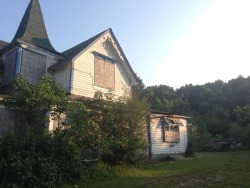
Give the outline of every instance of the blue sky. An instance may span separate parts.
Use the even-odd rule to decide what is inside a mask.
[[[202,84],[220,79],[224,81],[227,81],[240,75],[246,76],[250,75],[248,70],[250,59],[250,26],[249,22],[250,14],[250,1],[246,0],[128,0],[124,1],[110,0],[91,0],[93,1],[79,0],[70,1],[68,0],[40,0],[42,10],[50,40],[56,50],[61,52],[111,27],[128,59],[133,69],[142,79],[147,86],[164,84],[176,88],[192,83],[193,85]],[[23,15],[30,0],[0,0],[1,9],[0,14],[1,22],[0,39],[8,42],[12,40]]]

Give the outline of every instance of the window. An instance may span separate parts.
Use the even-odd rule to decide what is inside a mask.
[[[27,50],[23,49],[22,62],[21,69],[21,73],[24,78],[25,79],[29,81],[29,83],[33,84],[37,84],[40,80],[43,75],[45,74],[46,70],[46,56],[40,54]]]
[[[94,85],[100,87],[107,89],[113,90],[114,92],[115,88],[115,67],[114,62],[113,60],[109,58],[96,53],[93,54],[95,54],[94,63]]]
[[[163,138],[163,142],[176,143],[180,142],[180,136],[179,125],[175,120],[168,118],[162,118],[162,124]]]

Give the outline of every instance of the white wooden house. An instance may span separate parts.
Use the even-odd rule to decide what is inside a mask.
[[[92,98],[96,91],[106,92],[110,89],[117,96],[123,96],[125,90],[131,90],[131,86],[137,83],[135,74],[130,65],[112,30],[108,29],[93,37],[65,51],[60,53],[55,50],[49,40],[46,29],[40,5],[38,0],[31,0],[23,17],[13,40],[9,43],[2,41],[0,43],[0,56],[3,62],[0,65],[3,65],[2,85],[0,93],[6,92],[8,87],[15,76],[21,74],[32,83],[37,83],[42,75],[45,74],[52,76],[65,87],[70,95],[88,97]]]
[[[0,39],[0,96],[1,98],[11,93],[11,86],[13,78],[20,74],[31,83],[35,84],[39,82],[42,75],[47,75],[55,78],[57,82],[62,84],[70,95],[76,97],[87,97],[92,98],[97,90],[105,93],[111,90],[115,97],[119,97],[130,91],[132,86],[137,84],[136,76],[129,63],[113,32],[110,28],[79,44],[63,52],[56,51],[50,42],[45,25],[39,0],[31,0],[26,10],[15,35],[11,42],[6,42]],[[5,118],[4,113],[0,113],[0,121]],[[0,112],[4,111],[4,107],[0,107]]]
[[[165,159],[170,155],[183,155],[186,151],[188,142],[188,138],[187,121],[189,117],[178,115],[168,113],[158,112],[154,112],[152,111],[149,117],[148,125],[147,127],[148,131],[149,151],[148,151],[150,156],[154,159]]]
[[[119,97],[130,91],[132,86],[137,84],[136,76],[129,63],[112,30],[108,29],[81,43],[63,52],[57,52],[50,42],[46,29],[40,5],[38,0],[30,0],[30,1],[15,35],[11,42],[6,42],[0,39],[0,103],[2,99],[11,92],[12,79],[20,74],[31,83],[35,84],[39,82],[42,75],[46,74],[53,77],[64,86],[69,95],[92,98],[96,91],[107,92],[111,90],[116,97]],[[154,158],[160,157],[175,153],[179,154],[184,153],[187,145],[187,117],[159,113],[150,115],[149,134],[150,148],[149,153]],[[13,117],[13,112],[9,112],[0,104],[0,133],[9,130],[10,127],[15,127],[19,121],[10,121]],[[57,122],[51,121],[50,129],[53,130]]]

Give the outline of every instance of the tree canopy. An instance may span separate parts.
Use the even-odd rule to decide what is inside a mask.
[[[190,122],[197,127],[196,128],[199,134],[207,134],[212,136],[210,137],[215,137],[232,138],[246,140],[250,135],[250,92],[250,77],[245,78],[241,75],[236,78],[225,82],[218,80],[212,83],[207,83],[203,85],[193,85],[191,84],[183,86],[175,90],[172,87],[164,85],[146,87],[139,93],[143,93],[143,98],[147,99],[150,104],[151,109],[161,111],[169,112],[186,115],[191,117]]]

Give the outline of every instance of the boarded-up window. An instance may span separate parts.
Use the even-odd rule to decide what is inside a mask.
[[[36,84],[40,81],[41,77],[45,74],[46,68],[46,56],[36,53],[24,49],[23,52],[22,59],[21,72],[22,76],[32,84]]]
[[[3,85],[5,85],[10,84],[13,80],[15,76],[16,65],[17,55],[18,51],[16,50],[18,49],[14,50],[6,55],[4,63],[4,67],[3,80]]]
[[[165,119],[165,117],[162,121],[163,137],[163,141],[166,142],[172,143],[176,143],[180,142],[180,137],[179,124],[175,121],[171,119]]]
[[[94,82],[95,86],[96,86],[112,90],[114,91],[115,89],[115,67],[114,63],[110,60],[104,57],[99,56],[95,56],[95,65],[94,70],[95,68]]]
[[[180,137],[179,126],[177,125],[173,125],[171,126],[165,127],[165,142],[171,142],[176,143],[180,142]]]

